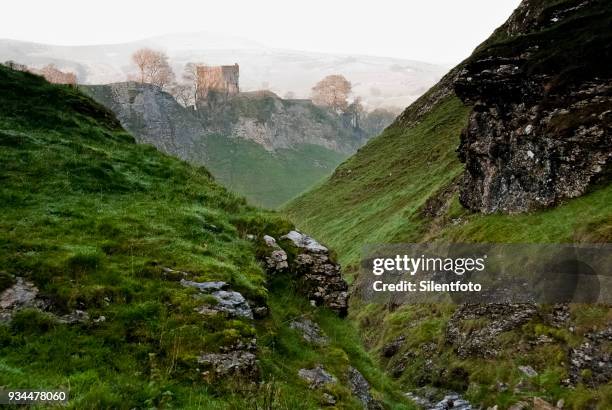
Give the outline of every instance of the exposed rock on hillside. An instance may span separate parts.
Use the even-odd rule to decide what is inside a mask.
[[[336,312],[342,317],[346,316],[348,309],[348,285],[343,278],[340,265],[331,259],[328,249],[314,239],[297,231],[291,231],[280,238],[280,245],[272,236],[264,235],[265,252],[260,257],[262,262],[268,273],[273,275],[283,272],[288,271],[299,276],[302,285],[301,290],[313,305],[326,307]],[[303,323],[295,326],[302,328],[310,325]]]
[[[14,311],[29,307],[36,307],[36,300],[39,290],[34,284],[21,277],[17,277],[13,285],[3,291],[0,295],[0,321],[5,321],[10,320]]]
[[[454,313],[447,325],[446,334],[446,340],[455,347],[458,356],[463,358],[471,356],[494,357],[498,354],[496,339],[500,334],[517,328],[527,322],[537,314],[537,309],[535,305],[527,304],[490,304],[488,305],[461,305]],[[471,321],[481,321],[482,325],[478,329],[473,329],[467,326]]]
[[[298,319],[300,320],[295,320],[290,323],[290,328],[300,331],[304,340],[315,345],[325,345],[328,343],[329,339],[325,336],[320,328],[316,323],[309,319]]]
[[[331,150],[348,154],[352,153],[368,139],[362,130],[344,121],[343,117],[315,105],[309,100],[285,100],[268,91],[240,93],[223,104],[198,111],[198,115],[204,122],[206,131],[253,141],[261,145],[267,150],[290,149],[302,144],[319,145]]]
[[[290,149],[303,144],[319,145],[333,151],[349,154],[353,152],[366,141],[367,137],[363,131],[346,123],[342,117],[316,106],[309,100],[284,100],[268,91],[242,93],[212,107],[200,107],[198,111],[180,106],[171,95],[152,85],[132,82],[79,87],[84,91],[116,113],[123,126],[135,135],[140,142],[152,144],[161,150],[188,160],[198,159],[193,154],[200,155],[207,152],[198,144],[205,144],[207,135],[214,134],[253,141],[269,151],[280,149]],[[199,160],[205,162],[205,157]]]
[[[241,93],[213,104],[201,106],[196,109],[183,107],[171,95],[152,85],[129,82],[78,87],[115,113],[123,126],[135,136],[138,142],[152,145],[162,151],[198,165],[204,165],[219,182],[260,205],[275,207],[290,199],[330,173],[344,158],[358,149],[371,136],[378,134],[393,119],[372,113],[374,121],[363,121],[367,131],[354,125],[347,117],[314,105],[310,100],[285,100],[270,92]]]
[[[577,348],[571,350],[569,359],[570,363],[570,384],[583,383],[590,386],[595,386],[607,383],[612,379],[612,358],[610,354],[612,347],[612,325],[601,331],[589,333],[586,337],[586,340]]]
[[[205,142],[202,138],[205,130],[192,112],[179,105],[173,97],[154,85],[131,82],[126,82],[106,85],[84,86],[79,86],[80,89],[108,108],[113,111],[123,126],[134,135],[139,143],[151,144],[161,151],[177,156],[183,159],[191,159],[194,152],[205,154]]]
[[[337,379],[326,371],[322,366],[318,366],[311,369],[307,369],[303,368],[298,371],[298,376],[305,380],[309,385],[310,388],[315,389],[321,388],[328,384],[332,384],[337,382]]]
[[[461,192],[461,201],[466,207],[483,212],[520,212],[553,205],[564,199],[582,195],[598,179],[609,177],[609,166],[612,155],[612,72],[608,69],[612,63],[611,28],[609,24],[612,12],[609,2],[595,0],[578,2],[567,1],[551,6],[535,0],[524,2],[504,26],[467,61],[455,83],[455,92],[465,102],[474,106],[467,126],[462,134],[459,150],[461,160],[466,163],[466,177]],[[506,38],[503,43],[496,43],[496,39]]]
[[[180,282],[184,287],[193,287],[197,289],[202,293],[209,293],[217,303],[213,305],[205,305],[198,308],[198,312],[202,314],[213,314],[219,312],[225,313],[231,317],[242,317],[250,319],[254,318],[253,312],[249,304],[241,293],[227,289],[228,285],[224,282],[195,282],[182,279]]]
[[[370,392],[370,385],[363,375],[356,369],[352,367],[349,367],[348,374],[348,380],[351,391],[361,402],[365,410],[382,410],[383,408],[381,403],[373,398]]]
[[[271,236],[265,235],[263,238],[267,246],[271,249],[269,253],[265,258],[265,266],[268,272],[276,273],[285,271],[288,267],[287,257],[287,253],[277,244],[275,239]]]
[[[336,312],[341,316],[345,316],[348,311],[348,285],[342,277],[340,265],[331,260],[328,249],[312,238],[296,231],[292,231],[280,239],[288,239],[295,247],[297,254],[293,260],[292,269],[300,275],[304,285],[304,291],[313,304],[325,306]]]
[[[228,377],[232,377],[254,381],[258,380],[260,374],[257,360],[255,354],[244,350],[238,350],[227,353],[210,353],[201,355],[198,359],[198,363],[206,368],[202,373],[205,378],[215,379],[219,379]]]

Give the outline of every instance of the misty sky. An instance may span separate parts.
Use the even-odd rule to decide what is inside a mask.
[[[450,64],[456,63],[464,58],[498,26],[505,21],[521,0],[307,0],[240,0],[198,1],[176,0],[164,1],[116,0],[83,1],[69,0],[18,0],[4,3],[0,21],[0,38],[5,38],[54,44],[75,45],[125,42],[169,33],[206,31],[229,34],[257,41],[269,47],[337,53],[387,56]]]

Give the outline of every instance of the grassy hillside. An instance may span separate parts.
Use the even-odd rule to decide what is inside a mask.
[[[612,183],[604,179],[580,197],[565,201],[552,208],[516,215],[474,213],[463,208],[459,202],[458,187],[464,166],[459,161],[456,150],[471,107],[464,106],[451,90],[454,72],[404,112],[394,124],[339,166],[331,177],[285,206],[284,211],[301,229],[319,238],[337,251],[340,260],[355,276],[356,284],[361,249],[365,244],[439,241],[443,242],[544,243],[612,243]],[[462,356],[447,334],[448,324],[461,321],[454,316],[456,306],[435,305],[419,306],[396,306],[366,303],[353,296],[349,317],[358,323],[366,345],[390,374],[394,375],[406,391],[428,386],[457,391],[473,403],[505,409],[520,401],[529,403],[538,396],[553,404],[562,399],[566,409],[607,409],[612,407],[612,382],[592,382],[595,373],[585,369],[582,373],[583,381],[571,387],[567,387],[571,352],[587,341],[586,334],[609,328],[612,318],[612,308],[595,305],[570,305],[565,324],[555,326],[547,319],[553,307],[540,305],[537,315],[519,326],[499,333],[484,346],[499,345],[496,357]],[[531,1],[514,23],[501,29],[477,51],[478,55],[506,53],[522,42],[537,41],[572,43],[572,29],[579,28],[577,38],[589,39],[588,44],[599,44],[609,36],[609,3],[599,2],[572,15],[573,6],[588,4],[576,1]],[[534,16],[532,6],[545,9],[541,17],[544,28],[532,35],[517,35],[510,41],[505,31],[521,27],[520,19]],[[481,329],[495,328],[495,320],[477,316],[461,323],[463,333],[478,339]],[[565,52],[553,47],[542,47],[532,68],[536,73],[543,65],[564,60]],[[594,56],[602,47],[585,49],[580,46],[571,50],[572,55]],[[553,9],[566,7],[570,15],[551,20]],[[531,365],[538,374],[532,378],[526,377],[518,367]],[[384,348],[399,340],[396,351],[386,355]],[[612,346],[608,343],[599,347],[606,353]],[[575,75],[573,65],[564,75]],[[601,70],[601,63],[591,65],[594,70]],[[563,63],[556,66],[562,71],[567,65]],[[559,20],[559,26],[545,27]],[[509,306],[506,315],[511,316],[512,310]]]
[[[382,135],[372,140],[355,155],[338,167],[332,176],[321,185],[291,202],[286,211],[305,230],[321,237],[337,251],[344,264],[357,264],[362,245],[369,243],[402,242],[416,241],[421,235],[426,224],[420,212],[427,199],[456,179],[463,169],[455,153],[460,131],[466,120],[468,111],[455,96],[443,100],[417,127],[406,129],[400,126],[389,127]]]
[[[290,203],[285,210],[299,227],[321,239],[338,251],[339,258],[349,272],[356,273],[362,246],[369,243],[420,242],[428,241],[522,243],[612,242],[612,184],[598,185],[590,193],[550,209],[519,215],[484,215],[467,211],[459,203],[455,183],[463,169],[455,152],[468,109],[455,97],[448,97],[434,107],[419,124],[407,128],[399,125],[389,128],[341,165],[328,180]],[[569,309],[573,331],[552,326],[540,318],[500,336],[501,349],[498,358],[459,357],[446,339],[446,328],[455,310],[454,306],[403,306],[392,308],[385,305],[363,303],[353,296],[349,317],[359,325],[362,336],[371,353],[380,358],[380,364],[397,377],[404,390],[413,390],[423,385],[458,391],[474,403],[505,408],[519,401],[528,401],[535,397],[542,397],[553,403],[563,398],[566,408],[577,409],[591,408],[606,409],[612,405],[612,387],[610,383],[594,388],[579,384],[577,388],[562,387],[562,381],[567,378],[567,352],[584,342],[584,335],[594,329],[602,329],[612,320],[611,310],[604,306],[574,306]],[[382,356],[383,347],[404,336],[400,351],[391,359]],[[524,376],[517,368],[527,364],[538,370],[538,376],[525,386]],[[525,351],[521,346],[542,336],[550,338],[551,344]],[[474,330],[486,324],[475,319],[471,325]],[[524,386],[519,389],[498,389],[499,386]]]
[[[461,242],[516,242],[521,243],[608,242],[612,240],[612,214],[609,207],[612,202],[612,185],[597,186],[592,192],[555,208],[521,215],[485,215],[469,212],[461,207],[454,184],[464,169],[456,154],[460,131],[465,124],[469,108],[463,106],[455,96],[447,98],[434,107],[421,123],[408,128],[396,124],[362,148],[358,153],[339,166],[332,176],[313,190],[304,194],[287,205],[286,212],[301,228],[328,243],[336,250],[342,263],[354,266],[358,264],[361,249],[364,244],[442,240]]]
[[[207,157],[206,166],[219,182],[231,191],[239,193],[248,199],[254,204],[270,208],[278,207],[290,199],[295,197],[325,177],[329,176],[338,165],[346,158],[346,154],[342,154],[316,145],[300,145],[293,149],[279,149],[274,152],[269,152],[257,143],[238,138],[230,138],[214,135],[207,138]]]
[[[373,394],[394,408],[405,408],[395,386],[377,370],[361,347],[355,328],[329,311],[314,308],[296,291],[292,277],[278,278],[270,284],[256,258],[255,244],[245,234],[282,234],[292,226],[276,214],[255,209],[214,182],[204,168],[197,168],[159,152],[150,146],[136,144],[110,112],[71,87],[50,85],[41,78],[0,67],[0,212],[0,292],[10,287],[19,276],[35,284],[48,305],[46,310],[26,309],[18,311],[10,322],[0,322],[0,385],[6,388],[69,390],[68,408],[260,408],[307,409],[320,407],[321,392],[310,389],[297,375],[298,369],[320,363],[340,380],[333,392],[340,408],[360,408],[360,404],[345,385],[348,365],[358,368],[372,382]],[[192,280],[223,280],[253,303],[270,306],[270,315],[255,321],[202,315],[194,311],[199,304],[190,290],[177,283],[181,275],[163,268],[185,271]],[[205,381],[194,358],[202,352],[212,352],[256,337],[262,377],[258,384],[248,380]],[[327,346],[311,346],[287,323],[300,315],[316,320],[331,339]],[[88,312],[91,321],[67,325],[55,319],[78,309]]]

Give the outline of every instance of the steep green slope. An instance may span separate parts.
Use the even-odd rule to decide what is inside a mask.
[[[524,86],[539,90],[538,75],[547,74],[544,90],[543,104],[564,102],[573,89],[563,86],[581,84],[585,76],[604,91],[589,100],[598,102],[597,115],[579,110],[584,103],[565,107],[570,120],[558,127],[567,135],[581,124],[597,123],[609,139],[609,81],[609,40],[612,8],[607,1],[524,1],[509,21],[474,53],[478,61],[468,59],[407,110],[387,130],[360,149],[319,186],[290,202],[284,209],[298,227],[326,242],[338,252],[338,258],[354,273],[355,287],[361,282],[357,272],[362,247],[367,244],[403,242],[584,243],[612,243],[612,186],[610,178],[601,177],[580,197],[558,201],[554,207],[518,214],[483,214],[465,209],[458,201],[464,167],[457,154],[462,129],[466,128],[472,107],[464,106],[454,93],[453,84],[466,64],[482,65],[484,90],[494,99],[511,98],[498,90],[506,86],[517,94],[516,78],[494,77],[498,66],[490,63],[500,56],[498,65],[524,64]],[[353,295],[349,317],[358,322],[364,342],[402,387],[424,397],[433,388],[456,391],[478,406],[503,408],[549,408],[539,398],[554,404],[563,399],[563,409],[607,409],[612,407],[612,383],[606,362],[593,359],[594,369],[574,365],[577,353],[590,348],[589,354],[605,358],[609,356],[612,310],[609,306],[589,305],[538,306],[518,305],[486,307],[433,305],[424,306],[365,303]],[[501,117],[505,114],[487,106],[477,93],[472,100],[479,104],[475,111]],[[509,326],[506,321],[530,311],[529,319]],[[460,354],[463,347],[474,342],[481,348],[469,354]],[[458,328],[463,339],[457,341],[448,334],[451,326]],[[521,367],[529,366],[536,371],[527,377]],[[491,356],[481,353],[489,348],[496,350]],[[514,127],[524,129],[524,123],[518,122]],[[515,130],[508,128],[504,135],[510,135]]]
[[[270,284],[256,257],[257,245],[245,235],[282,234],[292,226],[277,215],[253,208],[214,182],[207,171],[161,153],[150,146],[136,144],[110,112],[71,87],[51,85],[38,77],[0,67],[0,213],[0,293],[25,280],[38,287],[40,306],[9,312],[13,318],[7,321],[4,303],[0,308],[0,384],[5,388],[69,390],[68,408],[304,408],[319,408],[322,392],[312,389],[296,375],[299,368],[321,364],[340,380],[332,389],[340,408],[361,408],[347,386],[345,374],[349,365],[359,369],[371,382],[374,395],[395,408],[403,408],[401,396],[385,376],[380,374],[362,349],[354,327],[331,312],[311,305],[299,292],[293,277],[280,277]],[[177,281],[183,278],[199,281],[225,281],[255,306],[269,306],[270,314],[260,319],[228,318],[222,315],[204,316],[194,310],[203,302]],[[250,341],[256,338],[262,381],[238,378],[207,380],[195,359],[203,352],[219,352]],[[326,346],[314,346],[305,342],[288,324],[295,317],[309,317],[318,322],[331,341]],[[70,320],[84,311],[90,319]]]
[[[560,243],[577,241],[608,242],[612,239],[612,214],[609,207],[612,202],[612,186],[607,184],[580,198],[575,199],[555,208],[521,215],[485,215],[470,212],[462,208],[458,201],[456,182],[463,170],[456,153],[460,133],[467,119],[468,109],[456,97],[451,96],[436,104],[421,122],[414,126],[393,125],[341,165],[328,180],[289,203],[285,211],[299,227],[330,244],[337,251],[341,261],[348,266],[357,266],[363,245],[370,244],[400,242],[418,242],[437,239],[461,242],[527,242]]]
[[[427,199],[456,179],[462,171],[462,166],[457,158],[455,150],[459,140],[459,134],[466,120],[468,111],[456,97],[447,97],[434,108],[420,124],[407,129],[398,125],[391,126],[380,136],[372,140],[355,155],[343,163],[325,183],[292,201],[287,208],[287,212],[305,230],[319,236],[334,247],[343,263],[355,265],[358,261],[363,244],[416,241],[422,234],[426,222],[420,213]]]
[[[254,204],[270,208],[275,208],[298,195],[319,181],[331,174],[335,167],[345,159],[347,155],[316,145],[300,145],[292,149],[279,149],[274,152],[269,152],[257,143],[238,138],[230,138],[213,135],[207,138],[207,157],[206,166],[219,182],[231,191],[239,193],[247,198]]]

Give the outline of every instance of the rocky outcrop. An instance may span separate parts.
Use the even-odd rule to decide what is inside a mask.
[[[455,92],[465,102],[474,107],[461,138],[459,153],[466,169],[460,197],[461,203],[470,209],[486,213],[499,212],[514,213],[557,204],[561,200],[583,195],[596,181],[610,178],[610,159],[612,155],[612,98],[610,29],[606,22],[612,17],[612,11],[605,1],[587,0],[579,3],[567,1],[548,6],[539,1],[525,0],[508,22],[464,64],[455,83]],[[504,44],[496,43],[495,38],[504,38]]]
[[[161,151],[206,168],[220,183],[245,196],[255,204],[276,207],[296,196],[327,175],[347,156],[353,153],[371,137],[381,131],[387,123],[379,123],[380,129],[363,130],[344,123],[342,116],[317,106],[308,100],[285,100],[269,92],[240,93],[210,106],[206,105],[195,110],[191,107],[184,107],[175,100],[173,96],[150,84],[127,82],[92,86],[79,85],[79,88],[116,114],[122,126],[135,136],[137,142],[152,145]]]
[[[195,282],[183,279],[180,282],[182,286],[196,288],[202,293],[211,295],[215,300],[216,304],[206,304],[198,308],[197,311],[202,314],[215,314],[221,312],[226,314],[231,317],[241,317],[249,319],[254,319],[253,312],[248,302],[240,292],[229,290],[223,290],[229,288],[225,282]]]
[[[235,95],[214,106],[203,106],[196,110],[181,106],[173,97],[156,86],[131,82],[79,87],[85,92],[114,112],[124,127],[134,134],[139,142],[151,144],[163,151],[187,160],[199,159],[199,163],[206,163],[206,136],[213,134],[252,141],[271,151],[282,149],[291,149],[303,144],[316,145],[341,153],[350,154],[366,142],[368,137],[378,134],[387,124],[367,135],[364,131],[345,125],[341,117],[316,106],[310,100],[284,100],[269,91],[248,92]]]
[[[24,308],[36,306],[36,300],[39,290],[32,282],[27,281],[21,277],[17,277],[13,285],[3,291],[0,295],[0,320],[10,320],[14,311]]]
[[[298,376],[306,381],[311,389],[319,389],[323,387],[328,384],[332,384],[337,382],[337,379],[326,371],[322,366],[316,366],[315,368],[309,369],[303,368],[298,371]]]
[[[447,342],[453,345],[458,356],[463,358],[470,357],[485,357],[489,358],[497,356],[498,352],[497,338],[500,334],[517,328],[526,323],[538,314],[536,306],[531,304],[488,304],[486,305],[463,305],[458,307],[447,324],[446,335]],[[465,325],[476,320],[483,323],[477,329]]]
[[[348,383],[351,391],[361,402],[364,410],[382,410],[383,406],[381,403],[373,398],[370,392],[370,385],[363,375],[356,369],[352,367],[349,367],[348,374]]]
[[[206,141],[203,137],[205,129],[192,111],[181,106],[172,96],[153,85],[134,82],[125,82],[105,85],[79,86],[81,90],[114,112],[123,127],[127,129],[136,139],[140,143],[151,144],[163,152],[188,160],[194,159],[194,153],[198,153],[200,163],[206,162]]]
[[[348,285],[342,276],[340,265],[330,259],[329,250],[312,238],[297,231],[292,231],[281,238],[287,240],[294,249],[296,255],[292,263],[291,269],[299,275],[303,285],[303,291],[312,303],[318,306],[324,306],[336,312],[341,316],[345,316],[348,312]]]
[[[430,410],[471,410],[474,408],[470,403],[454,392],[444,393],[433,387],[428,387],[416,392],[409,392],[405,393],[406,397],[420,408]]]
[[[346,316],[348,309],[348,285],[342,277],[341,267],[330,258],[329,250],[314,239],[294,230],[280,238],[280,245],[272,236],[264,235],[263,240],[266,250],[261,259],[264,266],[269,274],[274,275],[287,271],[297,275],[301,284],[300,288],[303,294],[316,306],[324,306],[336,312],[342,317]],[[293,255],[290,259],[287,254]]]
[[[204,111],[199,113],[204,116],[206,126],[209,131],[253,141],[262,146],[269,151],[275,151],[279,149],[291,149],[298,145],[309,144],[321,146],[333,151],[342,152],[348,154],[352,153],[367,140],[364,130],[345,125],[341,117],[329,111],[316,106],[309,100],[283,100],[270,91],[254,91],[240,94],[228,100],[225,105],[212,108],[210,112]]]
[[[277,244],[275,238],[265,234],[263,238],[266,246],[270,248],[270,252],[265,257],[265,266],[268,272],[276,273],[280,273],[286,271],[288,267],[287,257],[287,253]]]
[[[254,381],[258,380],[260,374],[257,359],[255,354],[246,350],[236,350],[226,353],[208,353],[200,355],[197,360],[199,365],[203,366],[202,376],[207,379],[215,380],[229,377]]]
[[[405,341],[406,337],[402,335],[390,342],[384,345],[381,352],[382,356],[386,358],[390,358],[394,356],[399,352],[403,345]]]
[[[52,307],[48,300],[40,296],[38,286],[22,277],[16,277],[13,284],[0,294],[0,323],[11,321],[15,313],[22,309],[35,309],[45,313],[49,318],[58,323],[72,325],[86,323],[90,321],[89,314],[85,311],[78,309],[66,314],[56,314],[48,312]],[[101,321],[99,318],[94,321],[97,323]]]
[[[306,342],[316,345],[321,346],[326,345],[330,340],[325,336],[320,328],[316,323],[309,319],[302,318],[295,320],[290,323],[291,328],[299,331]]]
[[[578,383],[582,383],[592,387],[608,383],[612,380],[612,358],[610,353],[612,348],[612,325],[603,330],[587,334],[583,343],[577,348],[571,350],[569,355],[570,369],[570,375],[569,384],[574,385]]]

